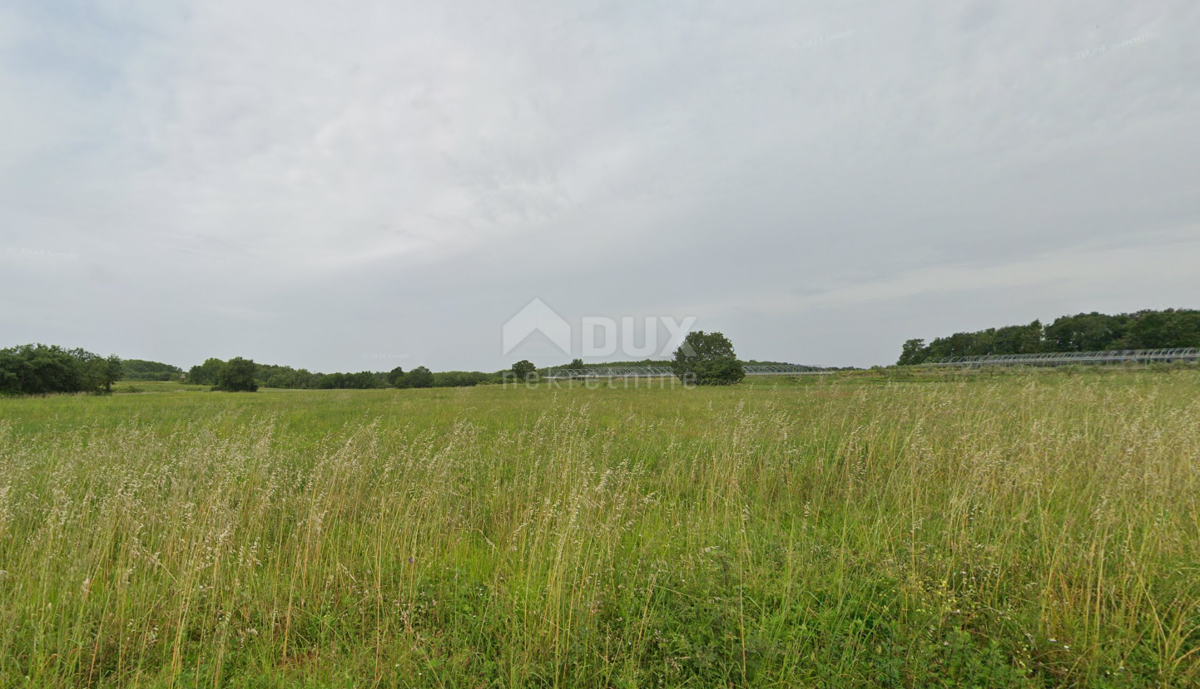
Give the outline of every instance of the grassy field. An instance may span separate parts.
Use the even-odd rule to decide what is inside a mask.
[[[578,687],[759,686],[1200,687],[1200,371],[1077,374],[1057,373],[896,378],[878,374],[750,383],[727,389],[466,389],[213,393],[172,384],[131,383],[144,393],[0,400],[0,686],[261,687],[285,686]]]

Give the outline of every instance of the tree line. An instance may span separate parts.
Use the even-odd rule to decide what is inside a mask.
[[[256,363],[239,357],[228,361],[211,358],[189,370],[182,382],[213,386],[215,390],[238,391],[253,391],[261,387],[293,389],[360,389],[462,387],[503,383],[507,380],[529,381],[536,376],[537,366],[526,360],[516,362],[510,370],[491,373],[475,371],[456,371],[434,372],[421,365],[407,372],[399,366],[387,372],[331,373],[312,373],[305,369]],[[746,376],[741,362],[737,359],[731,342],[721,333],[697,331],[689,334],[668,365],[680,379],[703,385],[735,384]],[[576,358],[568,368],[579,369],[589,366]],[[635,364],[664,364],[647,360]],[[622,364],[607,363],[593,365],[605,367]]]
[[[58,393],[88,393],[101,394],[111,392],[113,383],[120,379],[122,371],[122,361],[114,355],[104,357],[79,348],[69,349],[52,345],[28,344],[0,350],[0,395],[36,395]]]
[[[406,372],[400,366],[386,372],[373,371],[321,373],[287,366],[256,363],[245,359],[252,366],[238,376],[237,389],[250,389],[249,379],[253,379],[254,387],[293,389],[369,389],[402,388],[465,387],[501,381],[501,373],[487,373],[475,371],[456,371],[434,372],[421,365]],[[221,390],[232,373],[228,371],[223,380],[222,373],[235,359],[227,361],[211,358],[191,368],[181,381],[190,384],[209,385]]]
[[[649,359],[638,361],[610,362],[587,364],[577,357],[570,364],[543,369],[548,374],[610,368],[652,366],[669,367],[674,375],[687,384],[706,385],[733,385],[743,380],[746,375],[743,362],[737,358],[731,341],[721,332],[692,331],[688,333],[683,342],[674,353],[672,359],[666,361]],[[533,363],[524,360],[514,364],[509,374],[519,381],[529,381],[537,376],[537,368]],[[750,360],[751,364],[766,363]]]
[[[949,357],[1057,352],[1101,351],[1190,347],[1200,347],[1200,310],[1169,309],[1160,311],[1148,310],[1107,316],[1096,312],[1060,317],[1047,326],[1036,320],[1027,325],[1015,325],[972,332],[963,332],[935,339],[927,343],[921,339],[911,339],[904,343],[898,365],[912,365]]]
[[[159,362],[136,359],[122,359],[121,364],[121,380],[138,381],[165,381],[178,380],[183,374],[182,368]]]
[[[118,380],[168,381],[209,386],[216,390],[235,392],[253,392],[262,387],[293,389],[360,389],[462,387],[505,382],[510,379],[528,381],[536,377],[537,368],[529,361],[516,362],[511,370],[488,373],[476,371],[456,371],[434,372],[421,365],[406,372],[400,366],[386,372],[322,373],[278,365],[260,364],[240,356],[225,360],[210,358],[184,372],[181,368],[164,363],[135,359],[123,361],[115,355],[103,357],[84,350],[32,344],[0,350],[0,395],[29,395],[84,392],[107,393]],[[742,364],[736,357],[731,342],[721,333],[690,332],[669,364],[675,374],[685,381],[703,385],[735,384],[745,376]],[[584,368],[582,360],[577,359],[569,365],[573,368]]]

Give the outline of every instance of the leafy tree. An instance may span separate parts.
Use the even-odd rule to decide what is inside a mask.
[[[408,373],[407,377],[409,385],[413,388],[429,388],[434,386],[434,375],[429,369],[423,366],[418,366]]]
[[[923,339],[910,339],[904,343],[898,365],[914,365],[922,363],[929,357],[925,347],[925,343]]]
[[[30,395],[60,393],[92,392],[97,394],[111,392],[112,383],[120,378],[121,362],[116,356],[102,357],[81,349],[66,350],[61,347],[33,344],[0,350],[0,394],[13,395]]]
[[[385,374],[379,374],[369,371],[364,371],[348,375],[348,383],[347,387],[351,389],[378,389],[386,386]]]
[[[511,369],[517,380],[522,381],[528,381],[532,375],[536,372],[537,368],[533,363],[527,360],[522,360],[514,363]]]
[[[217,377],[217,383],[214,389],[230,392],[256,392],[259,386],[256,379],[257,367],[253,361],[239,357],[235,357],[226,362],[220,367]]]
[[[225,362],[219,359],[213,358],[209,358],[201,365],[192,366],[187,375],[187,382],[192,384],[203,385],[216,385],[218,382],[218,376],[221,369]]]
[[[304,389],[315,388],[317,380],[321,375],[311,373],[305,369],[294,369],[289,366],[258,364],[257,368],[256,379],[261,387],[296,389]]]
[[[1168,310],[1163,312],[1166,317],[1162,325],[1162,338],[1166,341],[1165,347],[1200,347],[1200,311],[1176,310]]]
[[[703,385],[725,385],[737,383],[745,377],[743,366],[737,359],[731,342],[720,332],[706,333],[702,331],[694,331],[689,333],[675,354],[671,365],[674,373],[683,380]]]
[[[1060,317],[1046,327],[1037,320],[1026,326],[1009,326],[936,338],[924,346],[919,339],[905,342],[899,362],[901,366],[945,357],[1050,352],[1104,351],[1127,349],[1149,349],[1183,347],[1200,347],[1200,310],[1168,309],[1163,311],[1146,310],[1128,314],[1107,315],[1094,312]]]
[[[1092,313],[1061,317],[1045,328],[1046,351],[1057,352],[1090,351],[1101,351],[1109,348],[1113,343],[1122,339],[1128,327],[1128,316],[1113,316],[1092,312]]]
[[[1044,338],[1042,324],[1036,320],[1026,326],[1009,326],[987,331],[991,334],[991,341],[986,353],[991,354],[1010,354],[1033,353],[1043,351]]]
[[[434,373],[434,387],[471,387],[487,381],[492,378],[489,374],[473,371],[449,371],[447,372],[438,372]]]
[[[115,355],[101,357],[77,350],[84,355],[79,357],[81,368],[81,386],[83,390],[106,394],[112,392],[112,384],[121,379],[122,371],[122,360]]]
[[[407,378],[402,368],[398,366],[387,373],[386,381],[389,386],[399,388],[409,387]]]
[[[159,362],[133,359],[123,359],[120,380],[148,380],[161,381],[178,380],[183,372],[179,367]]]
[[[273,374],[265,381],[264,386],[271,388],[288,388],[290,387],[288,378],[283,374],[278,372]]]
[[[570,369],[577,370],[582,369],[586,366],[581,358],[577,358],[572,360],[572,361],[568,367]]]

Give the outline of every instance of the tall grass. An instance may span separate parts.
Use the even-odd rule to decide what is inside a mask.
[[[7,686],[434,686],[443,687],[876,686],[1198,686],[1200,677],[1200,374],[1184,372],[1094,376],[1006,376],[977,381],[870,385],[828,379],[812,385],[750,385],[718,390],[516,390],[200,393],[0,400],[0,682]]]

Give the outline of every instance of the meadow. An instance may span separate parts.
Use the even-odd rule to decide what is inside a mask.
[[[165,383],[120,384],[115,395],[0,399],[0,686],[61,687],[876,687],[1200,687],[1200,370],[1185,370],[894,376],[887,373],[753,381],[729,388],[504,388],[216,393]]]

